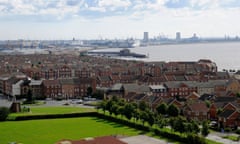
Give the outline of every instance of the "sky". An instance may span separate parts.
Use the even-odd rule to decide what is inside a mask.
[[[134,38],[143,39],[143,32],[149,32],[149,37],[152,38],[160,35],[175,39],[176,32],[181,32],[182,37],[191,37],[195,32],[198,37],[223,37],[227,35],[234,37],[240,35],[240,0],[0,0],[0,40],[5,40],[24,39],[28,40],[37,39],[43,40],[66,39],[117,39]]]

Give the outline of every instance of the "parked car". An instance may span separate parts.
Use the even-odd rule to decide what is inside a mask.
[[[216,121],[211,121],[209,124],[210,127],[215,128],[219,125],[218,124]]]
[[[72,99],[71,102],[73,104],[82,104],[83,102],[83,100],[81,99]]]

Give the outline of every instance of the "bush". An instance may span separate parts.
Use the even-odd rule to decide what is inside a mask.
[[[206,144],[206,142],[204,138],[194,134],[191,134],[187,135],[187,143],[190,144]]]
[[[228,127],[223,130],[226,132],[231,132],[232,130],[232,129]]]
[[[0,107],[0,121],[5,121],[8,116],[10,112],[9,108],[5,107]]]
[[[240,134],[240,129],[237,129],[235,132],[238,134]]]

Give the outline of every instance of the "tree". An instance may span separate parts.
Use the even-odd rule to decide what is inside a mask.
[[[194,121],[190,121],[192,122],[186,122],[184,128],[186,133],[189,133],[198,134],[200,130],[197,123]]]
[[[203,121],[202,126],[201,133],[205,138],[209,133],[209,129],[208,122],[207,121]]]
[[[88,87],[87,90],[87,96],[91,96],[93,92],[93,91],[92,87]]]
[[[124,106],[119,106],[118,109],[118,111],[121,116],[121,118],[124,114]]]
[[[175,129],[173,130],[181,133],[185,132],[185,128],[184,130],[186,120],[182,117],[180,116],[173,118],[174,123],[173,121],[173,127],[171,128]]]
[[[145,111],[140,111],[140,118],[142,122],[143,126],[144,124],[148,119],[149,116],[147,112]]]
[[[170,105],[168,108],[167,112],[169,116],[174,116],[175,117],[179,115],[179,109],[174,105]]]
[[[205,100],[205,103],[208,108],[210,107],[211,103],[209,100]]]
[[[157,124],[159,128],[163,128],[163,127],[167,126],[167,119],[162,117],[163,116],[157,116],[156,120],[156,124]]]
[[[6,107],[0,107],[0,121],[5,121],[8,116],[10,112],[10,110]]]
[[[163,104],[158,105],[156,109],[158,113],[159,114],[166,115],[167,114],[167,110],[168,108],[166,103],[161,103]]]
[[[137,122],[140,118],[140,110],[138,108],[134,108],[133,116]],[[134,105],[134,104],[133,103],[133,105]]]
[[[152,112],[148,112],[148,117],[147,121],[151,127],[152,125],[153,127],[154,122],[155,124],[155,120],[154,113]]]
[[[98,99],[104,99],[104,92],[103,92],[99,90],[98,90],[92,94],[92,97]]]
[[[105,114],[107,102],[108,101],[104,100],[98,104],[98,107],[104,111],[104,115]]]
[[[145,101],[140,101],[139,104],[139,109],[142,111],[147,111],[145,110],[149,107],[148,106]]]
[[[240,97],[240,93],[237,93],[236,95],[239,99]]]
[[[114,101],[110,100],[108,102],[107,100],[106,106],[106,110],[108,110],[111,116],[112,114],[112,107],[114,103]]]
[[[112,108],[111,106],[111,111],[116,117],[119,113],[119,105],[118,107],[117,103],[113,103]]]
[[[124,116],[128,119],[130,120],[131,119],[133,115],[134,107],[131,103],[127,103],[126,105],[125,103],[124,110]]]
[[[191,126],[193,130],[192,132],[196,134],[200,132],[200,129],[198,123],[196,121],[192,121],[191,124]]]
[[[119,98],[117,96],[113,96],[111,99],[112,101],[118,103],[119,102]]]
[[[32,94],[32,90],[30,89],[29,89],[27,94],[27,98],[25,102],[25,103],[29,104],[34,103],[34,98]]]

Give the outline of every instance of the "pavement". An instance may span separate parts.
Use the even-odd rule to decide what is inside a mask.
[[[139,136],[134,136],[122,138],[120,138],[120,140],[129,144],[171,144],[167,142],[162,140],[151,137],[144,135],[137,135]]]
[[[224,136],[230,135],[239,136],[239,135],[232,133],[225,133],[213,132],[209,134],[206,138],[211,140],[225,144],[240,144],[240,141],[234,141],[227,139],[221,138]]]

